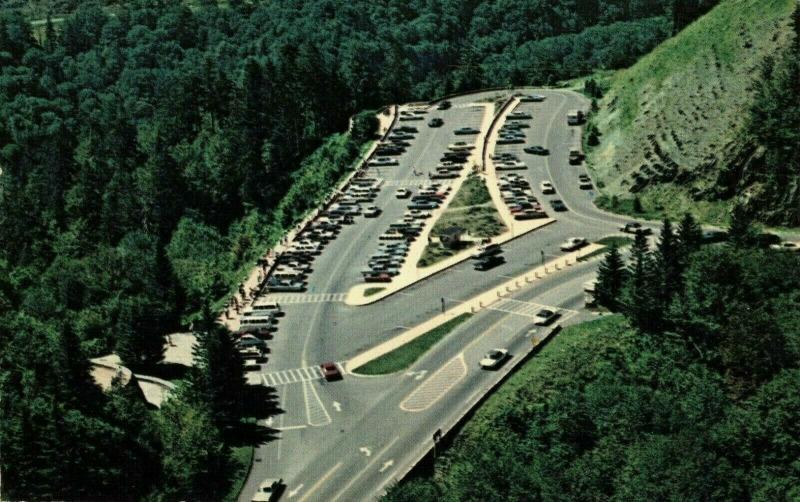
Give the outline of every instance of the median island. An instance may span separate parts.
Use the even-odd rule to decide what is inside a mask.
[[[385,375],[403,370],[409,367],[434,345],[461,324],[473,315],[470,313],[463,313],[419,336],[408,343],[353,370],[354,374],[369,375]]]
[[[501,219],[497,210],[492,201],[490,194],[482,177],[476,174],[470,174],[464,182],[450,204],[434,225],[431,231],[431,240],[423,252],[417,265],[421,267],[427,267],[454,255],[458,252],[478,244],[480,240],[497,236],[503,233],[507,230]]]

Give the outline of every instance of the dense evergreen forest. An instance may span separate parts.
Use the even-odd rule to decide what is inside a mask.
[[[106,499],[218,499],[228,488],[230,425],[258,412],[237,408],[229,400],[245,391],[228,337],[213,325],[213,306],[237,284],[240,271],[324,194],[353,161],[369,135],[362,126],[342,135],[352,114],[399,100],[431,98],[455,91],[510,84],[548,84],[592,70],[627,65],[715,3],[710,0],[563,0],[346,2],[330,0],[251,3],[202,1],[188,6],[166,0],[136,0],[109,8],[103,3],[83,2],[60,23],[48,22],[34,34],[28,19],[13,8],[0,12],[0,298],[0,375],[3,496],[7,498]],[[169,403],[157,413],[144,408],[124,387],[102,395],[89,378],[87,358],[115,351],[134,369],[159,362],[163,335],[192,321],[200,336],[199,364]]]
[[[797,500],[800,496],[800,429],[800,276],[788,272],[800,266],[798,253],[759,249],[747,212],[737,209],[728,242],[701,247],[699,226],[688,215],[676,228],[667,220],[654,250],[640,233],[625,260],[615,247],[608,252],[599,272],[598,300],[619,314],[566,329],[502,388],[464,429],[446,454],[439,458],[435,474],[395,486],[385,499],[391,501],[444,500],[611,500],[630,501],[675,500]]]

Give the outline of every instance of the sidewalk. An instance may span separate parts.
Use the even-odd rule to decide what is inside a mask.
[[[478,295],[416,326],[393,338],[354,357],[344,363],[345,370],[350,373],[355,369],[404,345],[453,318],[464,313],[475,313],[490,306],[497,301],[511,294],[519,291],[537,280],[576,264],[579,258],[604,247],[599,244],[591,244],[584,248],[534,268],[505,282],[499,286]]]

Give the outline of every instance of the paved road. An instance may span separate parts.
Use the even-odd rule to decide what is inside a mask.
[[[288,483],[284,497],[289,500],[368,500],[379,494],[430,446],[431,433],[463,412],[471,397],[485,393],[500,374],[479,370],[477,362],[490,347],[505,347],[518,355],[528,346],[533,314],[545,306],[560,308],[563,323],[576,323],[593,315],[582,309],[582,283],[594,276],[597,261],[580,264],[542,280],[476,314],[402,374],[382,377],[346,376],[343,381],[327,383],[315,368],[323,361],[344,361],[440,313],[442,299],[451,307],[539,264],[561,254],[557,246],[571,235],[596,239],[614,232],[626,219],[599,211],[592,205],[593,192],[578,189],[577,177],[585,168],[567,164],[568,147],[579,142],[580,128],[566,126],[566,110],[588,107],[587,99],[570,91],[540,90],[547,98],[543,103],[522,103],[519,108],[533,113],[527,144],[543,144],[553,152],[547,158],[522,154],[522,145],[498,146],[497,151],[516,151],[531,168],[524,172],[536,192],[540,181],[550,179],[570,211],[556,214],[557,222],[503,245],[506,263],[487,272],[476,272],[466,262],[431,277],[377,303],[355,308],[342,304],[343,294],[360,280],[360,272],[377,246],[377,236],[404,213],[406,202],[393,198],[396,187],[415,184],[424,178],[412,176],[412,167],[426,172],[457,137],[451,132],[457,127],[480,125],[484,108],[469,105],[499,93],[490,92],[453,99],[453,107],[446,111],[430,111],[423,121],[412,122],[420,132],[396,167],[380,167],[374,174],[388,181],[375,203],[385,211],[378,219],[359,218],[356,224],[345,228],[316,260],[306,294],[282,295],[281,302],[286,314],[270,346],[270,359],[251,378],[277,390],[281,413],[267,421],[279,438],[258,447],[253,468],[240,500],[249,500],[261,479],[280,476]],[[431,117],[443,117],[445,126],[433,130],[425,125]],[[536,193],[542,201],[557,198]]]

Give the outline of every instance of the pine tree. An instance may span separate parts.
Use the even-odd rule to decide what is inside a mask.
[[[752,223],[753,223],[752,216],[745,208],[742,204],[736,204],[733,209],[731,214],[731,218],[728,231],[728,241],[733,245],[737,247],[747,247],[753,244],[755,235]]]
[[[626,284],[623,294],[621,309],[632,324],[643,331],[657,331],[661,326],[662,313],[659,308],[658,294],[659,294],[658,280],[646,236],[642,233],[637,233],[631,251],[631,261],[628,268],[629,279]]]
[[[667,217],[663,221],[661,234],[657,245],[655,261],[659,282],[659,300],[661,303],[661,309],[665,311],[668,307],[675,295],[682,290],[682,280],[683,270],[681,257],[676,235],[673,230],[671,222]]]
[[[243,360],[235,346],[230,332],[217,322],[207,300],[204,305],[201,319],[198,321],[195,332],[197,343],[194,348],[195,367],[190,376],[192,384],[192,393],[196,401],[204,405],[209,411],[216,424],[221,426],[236,422],[242,415],[246,383]]]
[[[616,311],[619,306],[620,296],[627,276],[627,272],[623,261],[616,245],[612,244],[598,270],[598,280],[595,290],[595,298],[598,304],[605,306],[612,311]]]
[[[692,253],[698,250],[702,240],[702,230],[696,222],[691,214],[687,212],[684,216],[678,228],[677,233],[678,242],[680,247],[682,258],[684,260]]]

